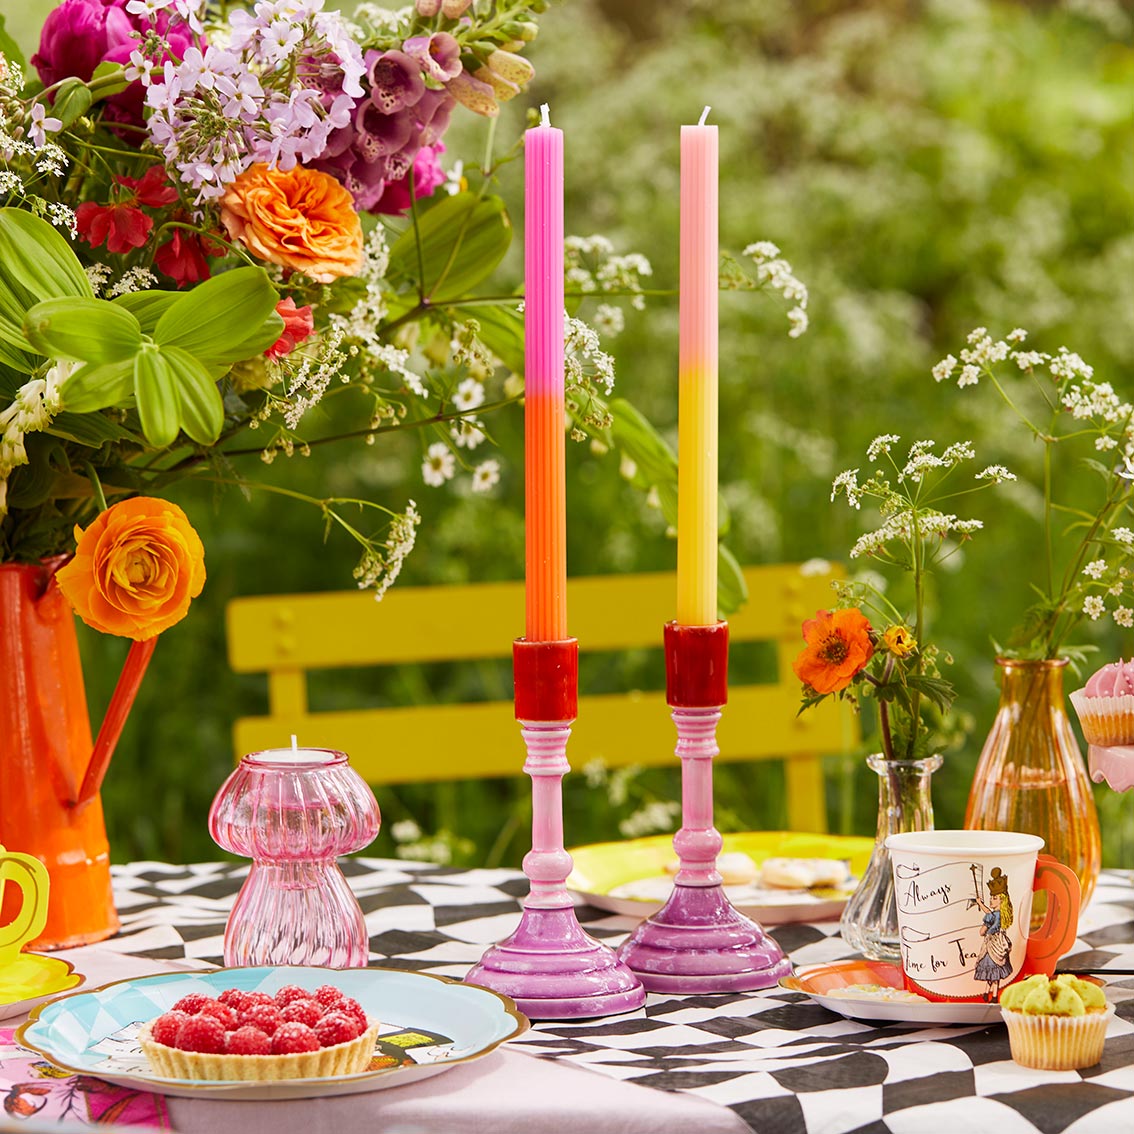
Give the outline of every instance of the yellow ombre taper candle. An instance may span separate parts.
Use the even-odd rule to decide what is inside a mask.
[[[697,125],[681,127],[680,191],[679,408],[677,564],[677,623],[681,625],[711,625],[717,623],[718,460],[718,127],[705,124],[708,106]]]

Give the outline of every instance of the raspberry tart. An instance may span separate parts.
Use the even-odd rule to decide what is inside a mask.
[[[153,1069],[162,1077],[195,1080],[272,1081],[357,1074],[366,1070],[374,1054],[379,1022],[367,1017],[358,1003],[330,984],[310,991],[289,984],[273,995],[230,988],[215,998],[195,993],[182,998],[167,1012],[144,1025],[138,1039]]]

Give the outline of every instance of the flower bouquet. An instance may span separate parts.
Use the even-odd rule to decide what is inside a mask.
[[[848,944],[874,959],[899,960],[897,913],[889,853],[884,844],[890,833],[933,828],[930,776],[941,764],[945,741],[945,717],[954,699],[953,685],[942,676],[940,665],[951,660],[927,639],[927,583],[935,567],[950,556],[982,526],[980,519],[964,519],[943,510],[958,498],[1015,478],[1003,465],[987,466],[966,484],[957,484],[960,469],[976,457],[971,443],[952,444],[937,454],[933,440],[916,441],[901,462],[893,452],[900,438],[889,433],[873,440],[866,453],[873,470],[860,482],[858,469],[844,471],[834,481],[831,500],[841,495],[857,511],[866,503],[876,508],[881,523],[858,538],[849,554],[854,560],[865,556],[906,573],[912,585],[911,605],[900,609],[886,594],[886,580],[874,571],[836,585],[839,601],[834,609],[820,611],[801,628],[806,645],[792,666],[804,689],[801,712],[831,696],[849,700],[858,711],[868,704],[876,705],[879,753],[866,759],[880,780],[876,845],[868,867],[842,915],[841,932]]]

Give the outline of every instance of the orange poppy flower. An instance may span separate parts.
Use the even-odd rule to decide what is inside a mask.
[[[849,686],[854,677],[866,667],[874,652],[871,625],[858,607],[832,611],[818,610],[815,618],[804,621],[802,631],[806,645],[793,663],[793,669],[798,679],[819,694],[836,692]]]
[[[100,514],[85,530],[76,529],[76,555],[54,575],[63,593],[83,621],[97,630],[142,641],[156,636],[185,617],[191,600],[199,594],[205,581],[204,547],[184,512],[175,504],[154,498],[138,497],[121,501]]]

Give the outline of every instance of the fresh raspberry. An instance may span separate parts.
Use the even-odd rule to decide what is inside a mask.
[[[359,1003],[355,999],[344,996],[335,1006],[336,1010],[344,1013],[354,1018],[360,1026],[360,1030],[364,1030],[367,1026],[366,1014]]]
[[[236,989],[227,989],[221,993],[217,999],[220,1003],[229,1007],[238,1013],[249,1007],[252,1002],[249,998],[250,994],[242,990]]]
[[[235,1029],[238,1025],[237,1013],[233,1008],[218,1001],[212,1001],[201,1008],[199,1012],[213,1016],[219,1020],[226,1031]]]
[[[228,1033],[226,1040],[226,1050],[228,1054],[249,1055],[266,1055],[272,1052],[272,1040],[266,1033],[255,1027],[246,1025]]]
[[[157,1018],[151,1026],[151,1035],[155,1042],[172,1047],[176,1045],[178,1031],[181,1026],[189,1017],[185,1012],[178,1010],[172,1010]]]
[[[341,990],[331,985],[323,985],[316,989],[313,995],[318,1002],[325,1007],[329,1007],[336,1004],[342,1000],[344,995]]]
[[[331,1011],[322,1017],[314,1026],[314,1031],[322,1046],[328,1047],[354,1040],[363,1032],[357,1021],[351,1016],[339,1011]]]
[[[288,1022],[280,1025],[272,1038],[271,1052],[273,1055],[302,1053],[318,1050],[321,1045],[316,1033],[307,1025],[297,1022]]]
[[[294,1000],[309,998],[310,994],[305,990],[294,985],[286,985],[277,991],[275,995],[275,1003],[282,1008]]]
[[[260,991],[252,991],[244,994],[245,998],[245,1003],[244,1008],[246,1009],[255,1004],[267,1004],[276,1005],[275,997],[270,994]]]
[[[251,1025],[271,1036],[281,1024],[281,1010],[273,1003],[267,1004],[255,1004],[239,1014],[238,1023],[241,1026]]]
[[[199,1013],[189,1017],[178,1029],[176,1047],[184,1051],[207,1053],[223,1053],[225,1049],[225,1029],[216,1017],[206,1013]]]
[[[282,1008],[280,1015],[283,1022],[299,1022],[313,1027],[323,1014],[324,1010],[318,1001],[308,998],[293,1000]]]
[[[204,1006],[214,1002],[213,998],[200,993],[191,993],[182,998],[172,1006],[174,1010],[182,1011],[189,1015],[193,1015],[201,1011]]]

